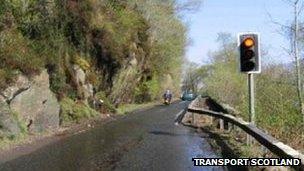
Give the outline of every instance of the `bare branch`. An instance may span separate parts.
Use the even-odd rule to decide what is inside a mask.
[[[304,3],[302,1],[302,5],[301,3],[300,7],[298,11],[298,14],[296,15],[300,15],[302,12],[304,8]]]
[[[281,45],[280,47],[289,55],[292,55],[293,51],[292,53],[292,50],[289,49],[284,47],[284,46]]]
[[[175,4],[177,4],[175,8],[176,11],[179,12],[185,11],[190,12],[195,12],[201,7],[202,1],[202,0],[182,0],[178,3]]]
[[[281,0],[284,2],[289,5],[293,5],[294,1],[288,0]]]
[[[267,10],[267,14],[270,20],[270,22],[281,27],[282,28],[286,29],[290,29],[290,30],[294,31],[294,28],[290,26],[286,25],[283,24],[273,19],[273,18],[269,12]]]

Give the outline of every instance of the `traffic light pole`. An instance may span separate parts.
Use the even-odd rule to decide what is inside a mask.
[[[255,98],[254,94],[255,96],[254,89],[254,74],[250,73],[248,75],[248,87],[249,103],[249,122],[254,125],[255,125]],[[252,143],[252,139],[253,141],[252,137],[247,134],[247,145],[251,145]]]
[[[248,79],[248,104],[249,120],[250,124],[255,125],[255,89],[254,78],[254,74],[259,74],[261,71],[261,63],[260,48],[259,37],[259,33],[248,32],[246,33],[239,33],[238,36],[238,44],[240,56],[239,62],[240,68],[240,72],[245,73],[247,73]],[[252,137],[247,134],[247,145],[249,145],[253,144],[253,140]]]
[[[254,125],[255,123],[255,101],[254,84],[254,74],[250,73],[249,75],[248,73],[248,83],[249,93],[248,91],[249,95],[249,122]]]

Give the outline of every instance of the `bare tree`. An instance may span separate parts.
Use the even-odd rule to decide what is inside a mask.
[[[197,93],[198,89],[198,85],[200,84],[202,77],[200,76],[199,69],[199,65],[195,63],[191,62],[187,62],[187,64],[186,64],[183,78],[182,87],[183,91],[192,91],[196,93]]]
[[[175,11],[180,12],[184,11],[189,12],[196,12],[200,7],[202,3],[202,0],[179,0],[177,4],[175,1],[176,6],[175,4]]]
[[[301,66],[299,52],[299,42],[300,38],[299,33],[300,29],[299,28],[299,16],[302,12],[304,3],[299,0],[283,0],[292,6],[293,8],[293,14],[294,20],[292,25],[285,25],[276,21],[272,19],[271,15],[269,15],[271,19],[272,23],[273,23],[280,26],[285,33],[287,32],[288,36],[286,36],[290,39],[291,45],[291,50],[285,49],[284,49],[288,54],[293,56],[295,64],[296,84],[297,90],[298,102],[300,106],[300,111],[303,117],[303,125],[304,123],[304,114],[303,93],[303,85],[301,75]],[[283,33],[285,36],[287,35]]]
[[[304,110],[302,92],[302,83],[300,66],[299,51],[298,45],[299,37],[298,35],[299,31],[299,22],[298,20],[299,12],[298,8],[299,0],[295,0],[293,4],[294,10],[294,32],[293,47],[294,57],[296,64],[296,72],[297,86],[297,90],[298,96],[301,112],[301,113],[303,116],[303,123],[304,121]]]

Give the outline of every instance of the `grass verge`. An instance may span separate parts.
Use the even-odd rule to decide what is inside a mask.
[[[138,104],[126,104],[122,105],[117,108],[117,114],[123,115],[137,110],[142,109],[149,108],[159,103],[157,102],[148,102],[150,103]]]
[[[30,144],[36,141],[40,141],[38,140],[41,139],[52,136],[55,133],[50,131],[46,131],[41,133],[37,133],[34,135],[24,134],[24,133],[17,136],[13,138],[2,138],[0,141],[0,150],[5,150],[3,151],[9,150],[18,146],[22,146],[26,144]]]

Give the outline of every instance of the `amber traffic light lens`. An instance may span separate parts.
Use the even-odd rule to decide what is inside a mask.
[[[243,42],[245,47],[249,47],[247,48],[254,46],[254,40],[253,39],[249,37],[250,38],[246,38]]]

